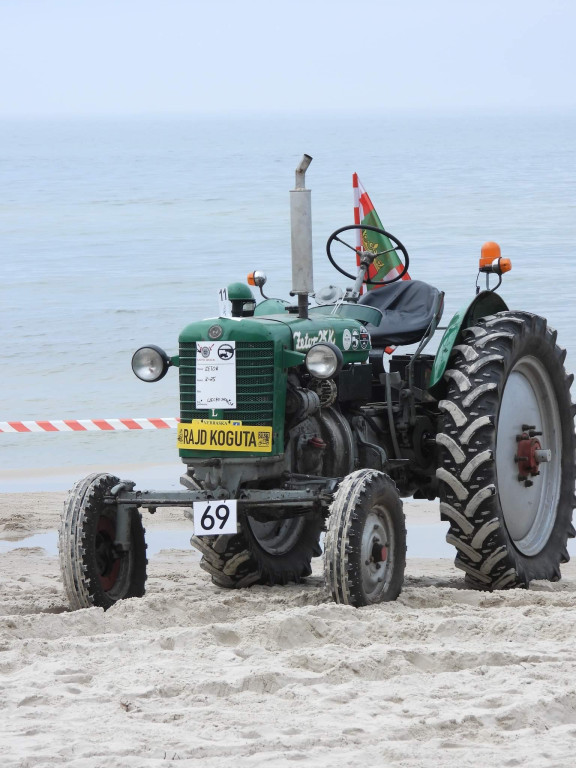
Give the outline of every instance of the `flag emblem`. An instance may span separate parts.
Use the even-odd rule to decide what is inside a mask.
[[[367,230],[358,230],[357,231],[357,249],[374,253],[389,250],[390,252],[377,257],[369,268],[367,275],[370,280],[379,282],[392,279],[401,273],[403,269],[403,265],[391,242],[386,236]],[[357,226],[361,224],[376,227],[380,229],[385,229],[368,194],[359,180],[358,175],[354,172],[353,177],[354,203],[354,221]],[[382,287],[368,283],[367,290]],[[409,280],[410,276],[407,272],[403,275],[402,280]],[[359,264],[359,257],[356,262]]]

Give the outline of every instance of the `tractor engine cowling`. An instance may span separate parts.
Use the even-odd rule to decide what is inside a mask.
[[[348,473],[349,458],[337,460],[336,456],[350,456],[352,440],[349,424],[333,405],[338,399],[337,381],[340,377],[349,378],[358,365],[367,361],[370,348],[369,335],[362,324],[352,319],[318,314],[305,320],[286,311],[280,315],[245,317],[239,319],[221,318],[193,323],[184,329],[179,338],[180,422],[178,434],[179,453],[185,463],[197,467],[243,459],[259,467],[255,478],[280,475],[284,472],[338,476]],[[333,378],[321,379],[312,377],[306,367],[306,353],[318,343],[333,347],[340,358],[341,372]],[[231,357],[220,365],[214,357],[218,371],[210,371],[214,351]],[[254,473],[245,470],[243,480]],[[230,398],[224,404],[221,396]],[[209,395],[214,386],[214,399]]]

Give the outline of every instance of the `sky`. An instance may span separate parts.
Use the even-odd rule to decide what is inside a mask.
[[[0,0],[0,117],[79,115],[110,115],[337,111],[364,114],[392,111],[529,110],[576,109],[576,43],[576,0],[301,0],[8,0]]]

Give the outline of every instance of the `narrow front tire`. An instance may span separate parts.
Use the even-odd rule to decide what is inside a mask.
[[[325,578],[327,587],[336,603],[360,607],[395,600],[399,595],[403,585],[406,555],[406,537],[405,520],[401,501],[394,483],[385,473],[369,469],[362,469],[349,474],[340,484],[331,505],[325,544]]]
[[[130,510],[130,549],[125,552],[119,552],[114,545],[116,534],[116,505],[105,503],[105,497],[120,480],[113,475],[94,473],[77,482],[70,492],[64,506],[59,535],[59,558],[65,593],[73,610],[97,606],[107,610],[119,600],[144,596],[147,566],[145,536],[140,514],[136,508]]]

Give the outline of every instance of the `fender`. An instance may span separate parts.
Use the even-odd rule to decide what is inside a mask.
[[[479,293],[470,304],[459,310],[452,318],[441,340],[433,365],[428,388],[432,389],[441,381],[447,366],[454,345],[461,340],[461,330],[476,323],[478,319],[502,311],[507,311],[508,307],[502,298],[494,292],[485,290]]]
[[[255,316],[263,316],[279,314],[285,314],[287,305],[289,307],[289,302],[279,299],[270,298],[260,302],[256,306],[254,313]]]

